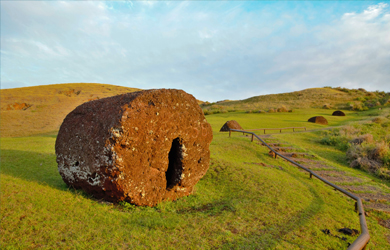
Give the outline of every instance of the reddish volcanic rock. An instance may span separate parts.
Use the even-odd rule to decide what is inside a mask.
[[[68,114],[61,126],[56,142],[56,153],[59,172],[66,184],[75,188],[82,189],[95,197],[115,202],[126,201],[136,205],[153,206],[164,200],[172,200],[191,194],[194,186],[207,172],[209,165],[210,153],[209,148],[212,138],[212,130],[195,98],[181,90],[165,89],[135,92],[97,100],[82,104]]]
[[[239,125],[237,121],[233,120],[229,120],[231,121],[228,121],[224,124],[220,130],[220,132],[229,131],[231,129],[243,130],[243,128]]]
[[[341,111],[334,111],[332,114],[332,116],[345,116],[345,113]]]
[[[310,122],[311,122],[324,125],[328,125],[328,121],[322,116],[316,116],[311,118],[307,121]]]

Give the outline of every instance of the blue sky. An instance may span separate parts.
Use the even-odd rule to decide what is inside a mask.
[[[203,101],[216,101],[226,99],[236,100],[258,95],[296,91],[308,88],[328,86],[390,91],[390,7],[387,2],[372,1],[116,1],[1,1],[1,88],[10,88],[61,83],[82,82],[95,82],[146,89],[155,88],[171,88],[182,89]]]

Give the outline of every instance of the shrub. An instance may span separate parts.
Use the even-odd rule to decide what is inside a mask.
[[[374,160],[381,161],[385,158],[384,157],[388,155],[389,149],[388,145],[383,141],[378,143],[377,143],[374,148],[369,151],[368,156],[369,158]]]
[[[366,134],[359,136],[360,137],[354,139],[348,142],[352,144],[359,145],[363,143],[363,142],[368,143],[373,143],[374,141],[373,136],[370,134]]]
[[[277,112],[287,112],[288,111],[286,107],[283,105],[277,109]]]
[[[362,97],[358,97],[353,100],[364,102],[366,99],[367,98]]]
[[[268,110],[268,113],[274,113],[276,111],[272,108]]]
[[[390,136],[387,129],[384,129],[381,124],[373,122],[371,123],[360,124],[356,123],[351,126],[345,126],[341,128],[323,132],[323,137],[320,141],[322,144],[334,146],[342,150],[346,150],[346,158],[350,163],[350,167],[359,168],[383,178],[390,179]]]
[[[375,173],[381,168],[381,164],[374,160],[369,159],[366,157],[360,157],[355,160],[351,162],[350,167],[355,168],[359,168],[364,170],[368,172]]]
[[[348,125],[347,125],[337,130],[338,129],[334,130],[335,135],[336,134],[340,134],[339,135],[348,137],[353,136],[360,134],[361,130],[360,128]]]
[[[203,113],[204,111],[204,115],[210,115],[214,114],[214,112],[209,110],[204,110]]]
[[[373,119],[372,118],[372,122],[379,124],[380,124],[384,123],[387,119],[383,117],[377,117]]]
[[[323,107],[323,109],[330,109],[331,107],[331,105],[329,104],[324,104]]]
[[[360,104],[362,103],[354,103],[352,106],[352,110],[361,111],[363,111],[364,110],[362,105]]]
[[[332,136],[329,136],[325,137],[320,140],[320,143],[326,145],[337,146],[335,147],[341,150],[346,150],[349,148],[349,144],[347,138],[338,136],[330,135]]]

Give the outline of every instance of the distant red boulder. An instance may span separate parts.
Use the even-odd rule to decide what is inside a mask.
[[[328,121],[322,116],[316,116],[311,118],[307,121],[310,122],[324,125],[328,125]]]
[[[243,129],[239,124],[238,122],[234,120],[229,120],[231,121],[228,121],[224,124],[220,130],[220,132],[225,132],[231,130],[229,129],[243,130]]]
[[[332,116],[345,116],[345,113],[341,111],[334,111],[332,114]]]

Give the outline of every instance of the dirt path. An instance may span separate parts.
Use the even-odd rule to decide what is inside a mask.
[[[276,151],[277,151],[284,156],[310,169],[325,179],[358,196],[363,200],[364,206],[367,211],[371,209],[390,213],[390,188],[385,185],[379,183],[375,183],[372,179],[358,174],[353,173],[350,171],[333,166],[328,165],[313,155],[308,154],[297,149],[291,146],[281,142],[270,134],[271,135],[260,135],[260,137]],[[260,141],[255,142],[264,146]]]

